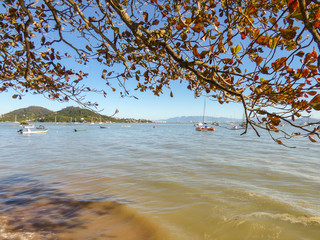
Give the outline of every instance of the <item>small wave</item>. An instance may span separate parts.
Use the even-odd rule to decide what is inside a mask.
[[[297,216],[285,213],[276,213],[258,212],[257,212],[245,215],[238,216],[242,219],[243,217],[244,219],[249,218],[267,218],[276,219],[282,221],[288,222],[292,224],[301,224],[305,226],[310,225],[319,225],[320,227],[320,216],[305,216],[307,215],[301,216]]]

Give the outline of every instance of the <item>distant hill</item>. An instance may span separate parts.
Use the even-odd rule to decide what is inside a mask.
[[[113,117],[105,116],[90,110],[77,107],[67,107],[59,111],[55,112],[42,107],[35,106],[31,106],[26,108],[18,109],[3,115],[0,119],[0,121],[9,121],[11,122],[16,121],[21,122],[25,121],[32,122],[101,122],[150,122],[152,121],[145,120],[127,119],[125,118],[121,119]]]
[[[37,119],[42,118],[50,114],[54,113],[54,112],[42,107],[35,106],[31,106],[29,107],[16,110],[13,111],[3,115],[3,118],[6,119],[15,120],[20,121],[30,119]]]
[[[200,122],[203,120],[203,116],[180,116],[182,117],[177,117],[166,119],[164,119],[159,121],[168,122],[179,122],[183,123],[192,122]],[[206,122],[241,122],[244,120],[240,119],[231,118],[221,117],[210,117],[209,116],[205,117],[205,119]],[[316,123],[320,121],[319,119],[305,117],[301,117],[295,121],[297,124],[301,124],[307,122],[312,123]]]
[[[203,120],[203,116],[182,116],[180,117],[176,117],[163,120],[160,121],[171,122],[200,122]],[[211,117],[207,116],[206,118],[205,116],[205,121],[208,122],[213,122],[217,121],[221,122],[234,121],[243,121],[240,119],[229,118],[223,117]]]

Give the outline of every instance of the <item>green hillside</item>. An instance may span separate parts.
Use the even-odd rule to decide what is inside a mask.
[[[27,121],[33,119],[37,119],[42,120],[40,119],[44,118],[50,114],[54,113],[54,112],[42,107],[35,106],[31,106],[29,107],[16,110],[13,111],[3,115],[2,121],[15,121],[15,120],[19,122],[23,121]]]
[[[25,108],[16,110],[8,113],[1,116],[0,121],[14,122],[15,120],[19,122],[27,121],[28,122],[101,122],[152,122],[147,120],[126,119],[122,119],[111,117],[105,116],[90,110],[77,107],[67,107],[59,111],[54,112],[42,107],[32,106]]]

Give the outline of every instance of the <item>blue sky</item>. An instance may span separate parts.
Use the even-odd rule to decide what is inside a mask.
[[[154,120],[158,120],[182,116],[203,116],[204,97],[194,98],[193,92],[189,91],[184,84],[175,83],[172,87],[174,97],[171,99],[169,90],[165,91],[161,96],[155,96],[150,92],[143,92],[131,91],[138,99],[127,97],[122,98],[118,91],[114,93],[110,92],[106,98],[103,97],[97,94],[91,94],[87,96],[88,100],[95,101],[99,104],[98,110],[102,110],[100,114],[109,115],[114,113],[115,109],[119,109],[119,113],[116,116],[120,118],[130,118]],[[26,94],[21,100],[12,98],[13,92],[0,93],[0,99],[1,103],[0,110],[0,115],[20,108],[24,108],[30,106],[39,106],[44,107],[50,110],[57,111],[68,106],[78,106],[77,103],[72,102],[62,103],[50,100],[41,95]],[[226,104],[222,105],[215,101],[207,100],[206,103],[206,116],[223,117],[242,118],[243,112],[240,104]],[[131,83],[135,83],[134,79]],[[100,81],[98,79],[94,81]]]
[[[188,116],[203,116],[204,98],[202,97],[195,99],[193,94],[191,91],[187,90],[185,85],[176,83],[172,87],[174,97],[171,99],[169,91],[165,91],[163,95],[155,96],[150,92],[132,92],[138,99],[130,97],[120,97],[119,92],[111,93],[105,98],[97,94],[88,95],[88,100],[99,102],[99,110],[102,110],[100,114],[108,115],[112,115],[117,108],[119,112],[116,116],[120,118],[129,118],[155,120],[160,120],[173,117]],[[41,95],[26,95],[20,100],[12,98],[12,92],[0,93],[0,99],[1,103],[0,110],[0,115],[20,108],[24,108],[30,106],[39,106],[44,107],[50,110],[57,111],[68,106],[78,106],[77,103],[72,102],[62,103],[50,100]],[[207,100],[206,103],[206,116],[219,117],[228,117],[241,119],[243,115],[243,110],[241,104],[233,104],[231,103],[222,105],[215,101]],[[314,112],[311,117],[320,118],[320,112]],[[136,80],[132,80],[133,84]]]

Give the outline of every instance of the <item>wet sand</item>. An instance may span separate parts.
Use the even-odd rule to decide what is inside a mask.
[[[24,177],[15,176],[17,179],[13,181],[9,179],[3,180],[0,184],[0,235],[1,239],[20,240],[60,239],[62,240],[75,239],[79,240],[90,239],[144,240],[151,240],[164,239],[164,232],[148,217],[137,213],[127,205],[104,199],[78,200],[71,198],[66,194],[53,188],[47,187],[41,183]]]

